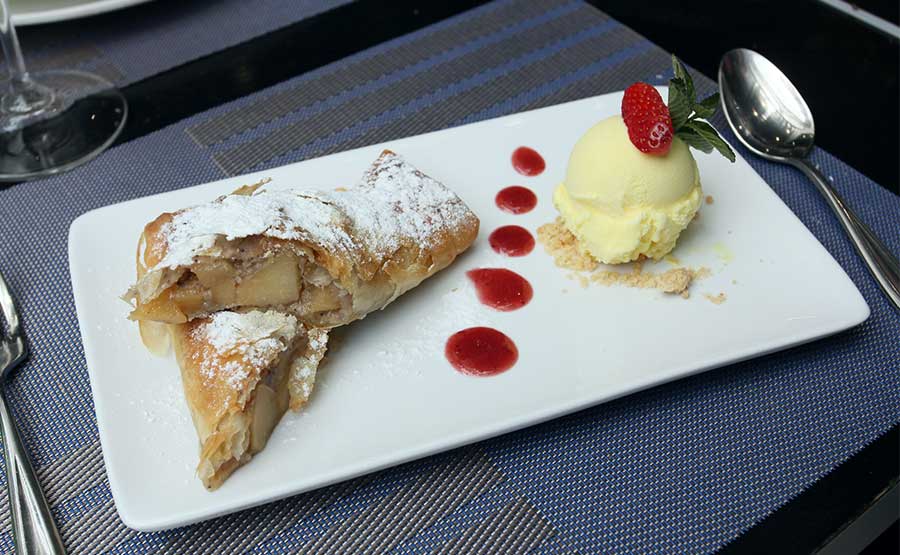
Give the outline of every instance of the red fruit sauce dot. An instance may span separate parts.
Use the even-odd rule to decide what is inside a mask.
[[[496,329],[485,327],[475,327],[462,330],[456,333],[449,338],[445,346],[445,355],[450,364],[463,374],[482,377],[495,375],[504,372],[513,366],[518,358],[518,350],[512,339]]]
[[[511,257],[518,257],[527,255],[532,251],[535,245],[535,240],[531,233],[526,229],[520,226],[512,225],[508,225],[497,228],[489,236],[489,243],[493,250],[500,254],[504,254]]]
[[[503,189],[495,196],[495,203],[500,209],[513,214],[522,214],[530,211],[537,205],[537,197],[530,189],[520,186],[511,186]]]
[[[482,268],[468,271],[467,275],[475,286],[477,296],[480,302],[499,311],[512,311],[524,307],[533,297],[533,288],[526,279],[513,271],[501,268]]]
[[[515,170],[519,173],[526,176],[534,176],[538,175],[544,171],[546,164],[544,160],[538,152],[531,148],[522,146],[516,149],[512,155],[512,164]]]

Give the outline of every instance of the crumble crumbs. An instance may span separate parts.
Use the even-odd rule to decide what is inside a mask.
[[[707,299],[714,304],[719,305],[723,304],[727,299],[725,292],[721,292],[717,295],[713,295],[708,293],[704,294]]]
[[[712,196],[711,195],[707,195],[705,198],[705,203],[708,205],[712,205],[714,202],[714,200]]]
[[[546,252],[552,256],[556,265],[563,268],[581,271],[592,271],[598,266],[598,262],[589,254],[580,248],[575,237],[565,226],[560,216],[553,222],[540,226],[537,230],[538,239],[544,247]]]
[[[574,272],[570,272],[565,276],[569,279],[578,282],[582,288],[587,288],[589,284],[588,278],[583,274],[578,273]]]
[[[614,285],[622,285],[635,288],[656,289],[668,294],[676,294],[685,298],[689,298],[689,288],[692,282],[698,278],[698,272],[688,268],[674,268],[660,274],[644,273],[638,264],[634,268],[631,272],[626,273],[609,270],[605,270],[594,273],[591,277],[591,281],[607,286]]]
[[[605,286],[620,285],[637,288],[656,289],[668,294],[676,294],[685,298],[689,298],[689,288],[692,282],[710,275],[710,270],[706,268],[693,269],[687,268],[674,268],[662,273],[643,272],[644,256],[633,264],[630,272],[607,270],[592,271],[598,267],[599,263],[579,246],[576,238],[565,226],[560,216],[554,222],[541,226],[537,229],[538,239],[544,246],[546,252],[552,256],[556,265],[567,269],[591,273],[587,275],[571,272],[566,277],[578,281],[581,287],[587,287],[589,282],[598,283]],[[670,262],[678,260],[671,256]]]

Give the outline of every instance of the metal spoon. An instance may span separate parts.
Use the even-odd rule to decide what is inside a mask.
[[[718,79],[723,110],[731,128],[742,143],[753,152],[769,160],[791,165],[802,171],[816,186],[836,215],[872,274],[895,307],[900,309],[900,267],[897,260],[873,233],[850,209],[826,179],[806,158],[812,149],[814,140],[814,123],[812,115],[802,96],[782,72],[765,57],[749,49],[734,49],[723,55],[719,68]]]

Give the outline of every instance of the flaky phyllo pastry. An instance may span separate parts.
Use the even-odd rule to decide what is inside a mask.
[[[145,227],[137,249],[137,282],[123,297],[132,303],[131,318],[138,321],[143,342],[153,353],[164,354],[174,345],[187,401],[202,446],[197,473],[207,488],[217,489],[232,472],[261,450],[288,407],[298,411],[309,399],[327,343],[327,329],[357,320],[384,306],[446,266],[473,243],[480,222],[457,195],[438,182],[420,172],[393,152],[384,151],[354,187],[329,191],[260,191],[261,184],[244,187],[211,203],[161,215]]]
[[[201,445],[200,460],[196,473],[207,488],[215,489],[238,467],[264,448],[269,437],[289,406],[297,410],[307,401],[314,383],[316,368],[325,351],[328,331],[320,329],[306,329],[294,316],[273,311],[254,311],[239,313],[225,311],[186,323],[172,326],[172,341],[181,372],[184,392]]]
[[[145,227],[142,259],[148,271],[125,295],[135,305],[130,317],[135,320],[180,323],[225,309],[240,308],[276,309],[296,315],[304,324],[323,328],[346,324],[384,306],[449,264],[474,241],[479,221],[458,196],[435,180],[423,174],[394,153],[385,150],[355,187],[331,191],[267,191],[227,195],[207,204],[162,215]]]

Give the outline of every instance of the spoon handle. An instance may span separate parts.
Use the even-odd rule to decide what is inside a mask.
[[[896,258],[874,234],[856,215],[846,204],[823,175],[805,159],[791,161],[795,166],[811,179],[837,216],[858,252],[867,264],[868,269],[896,308],[900,310],[900,266]]]

